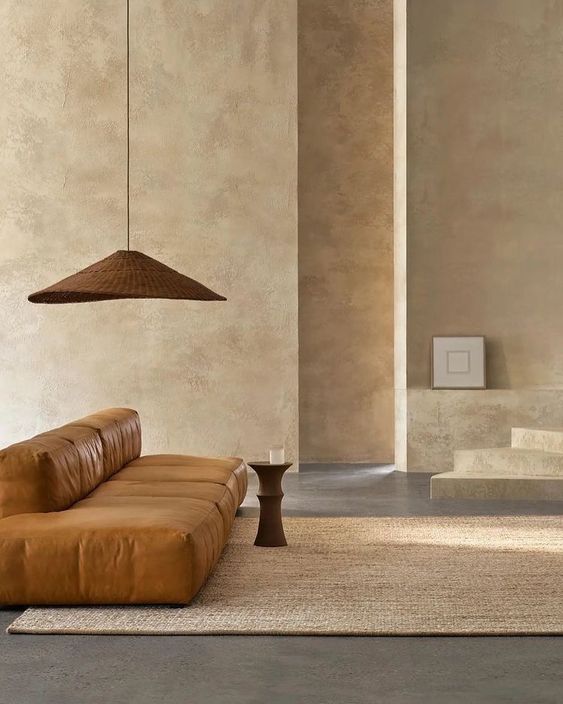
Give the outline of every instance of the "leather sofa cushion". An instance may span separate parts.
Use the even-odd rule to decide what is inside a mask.
[[[103,410],[71,423],[70,425],[88,428],[94,431],[101,437],[103,452],[104,480],[111,476],[125,465],[140,456],[142,442],[141,427],[139,415],[135,410],[126,408],[113,408]]]
[[[225,531],[225,541],[229,534],[236,514],[237,505],[232,493],[226,485],[206,482],[136,481],[122,480],[106,482],[102,484],[85,499],[74,506],[115,505],[121,499],[127,499],[134,501],[139,497],[156,497],[189,498],[204,500],[214,504],[222,515]]]
[[[111,481],[120,481],[197,482],[205,482],[226,485],[232,493],[238,507],[239,507],[247,493],[247,470],[245,462],[239,458],[206,458],[194,456],[174,455],[146,455],[129,463],[118,473],[113,477]]]
[[[93,490],[103,479],[102,443],[98,434],[86,428],[66,426],[44,433],[24,442],[18,443],[0,451],[0,518],[20,513],[46,512],[63,510]]]
[[[114,497],[112,502],[95,505],[95,499],[87,499],[67,511],[12,516],[0,522],[0,572],[3,576],[0,592],[3,604],[109,604],[130,603],[181,604],[188,603],[201,587],[220,554],[225,541],[223,519],[215,504],[201,499],[160,497]]]
[[[226,469],[231,470],[243,462],[243,459],[232,457],[207,457],[177,454],[157,454],[155,455],[145,455],[134,460],[129,463],[132,466],[183,466],[214,467],[220,467]]]

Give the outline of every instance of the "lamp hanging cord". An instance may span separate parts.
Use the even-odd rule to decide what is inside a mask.
[[[130,39],[129,35],[130,19],[130,15],[129,0],[126,0],[126,12],[127,16],[126,29],[126,49],[127,53],[126,60],[126,105],[127,119],[126,132],[127,154],[126,184],[127,196],[127,251],[130,251]]]

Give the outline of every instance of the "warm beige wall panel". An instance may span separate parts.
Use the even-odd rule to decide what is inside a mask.
[[[561,36],[563,4],[560,0],[410,0],[408,4],[408,390],[408,469],[430,471],[452,469],[453,450],[509,444],[512,425],[561,425],[563,421],[563,329],[560,322],[563,303],[563,204],[560,187],[563,158],[563,98]],[[488,391],[430,391],[430,338],[436,334],[483,334],[487,337]]]
[[[393,12],[392,0],[299,0],[299,157],[300,417],[301,459],[316,461],[392,461],[393,453]]]
[[[199,280],[228,297],[226,304],[155,301],[130,301],[64,306],[32,306],[25,296],[125,245],[125,43],[124,2],[62,0],[58,3],[6,0],[0,6],[0,41],[3,69],[0,87],[0,169],[1,392],[0,445],[108,405],[131,405],[140,410],[144,422],[146,451],[164,450],[263,456],[272,443],[285,442],[289,458],[297,457],[296,33],[296,3],[265,0],[140,1],[132,3],[132,245]]]
[[[560,0],[427,0],[409,2],[408,209],[408,371],[410,388],[430,386],[430,339],[433,334],[485,334],[488,339],[488,382],[492,389],[563,385],[563,331],[560,320],[563,301],[563,201],[561,197],[561,165],[563,161],[563,97],[561,35],[563,4]]]

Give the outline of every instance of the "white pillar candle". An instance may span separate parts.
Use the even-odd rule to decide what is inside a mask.
[[[269,452],[270,458],[270,464],[285,464],[285,454],[283,446],[276,446],[271,448]]]

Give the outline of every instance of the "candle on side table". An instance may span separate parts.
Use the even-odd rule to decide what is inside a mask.
[[[276,446],[271,448],[269,453],[270,459],[270,464],[274,464],[279,465],[285,463],[285,452],[283,446]]]

